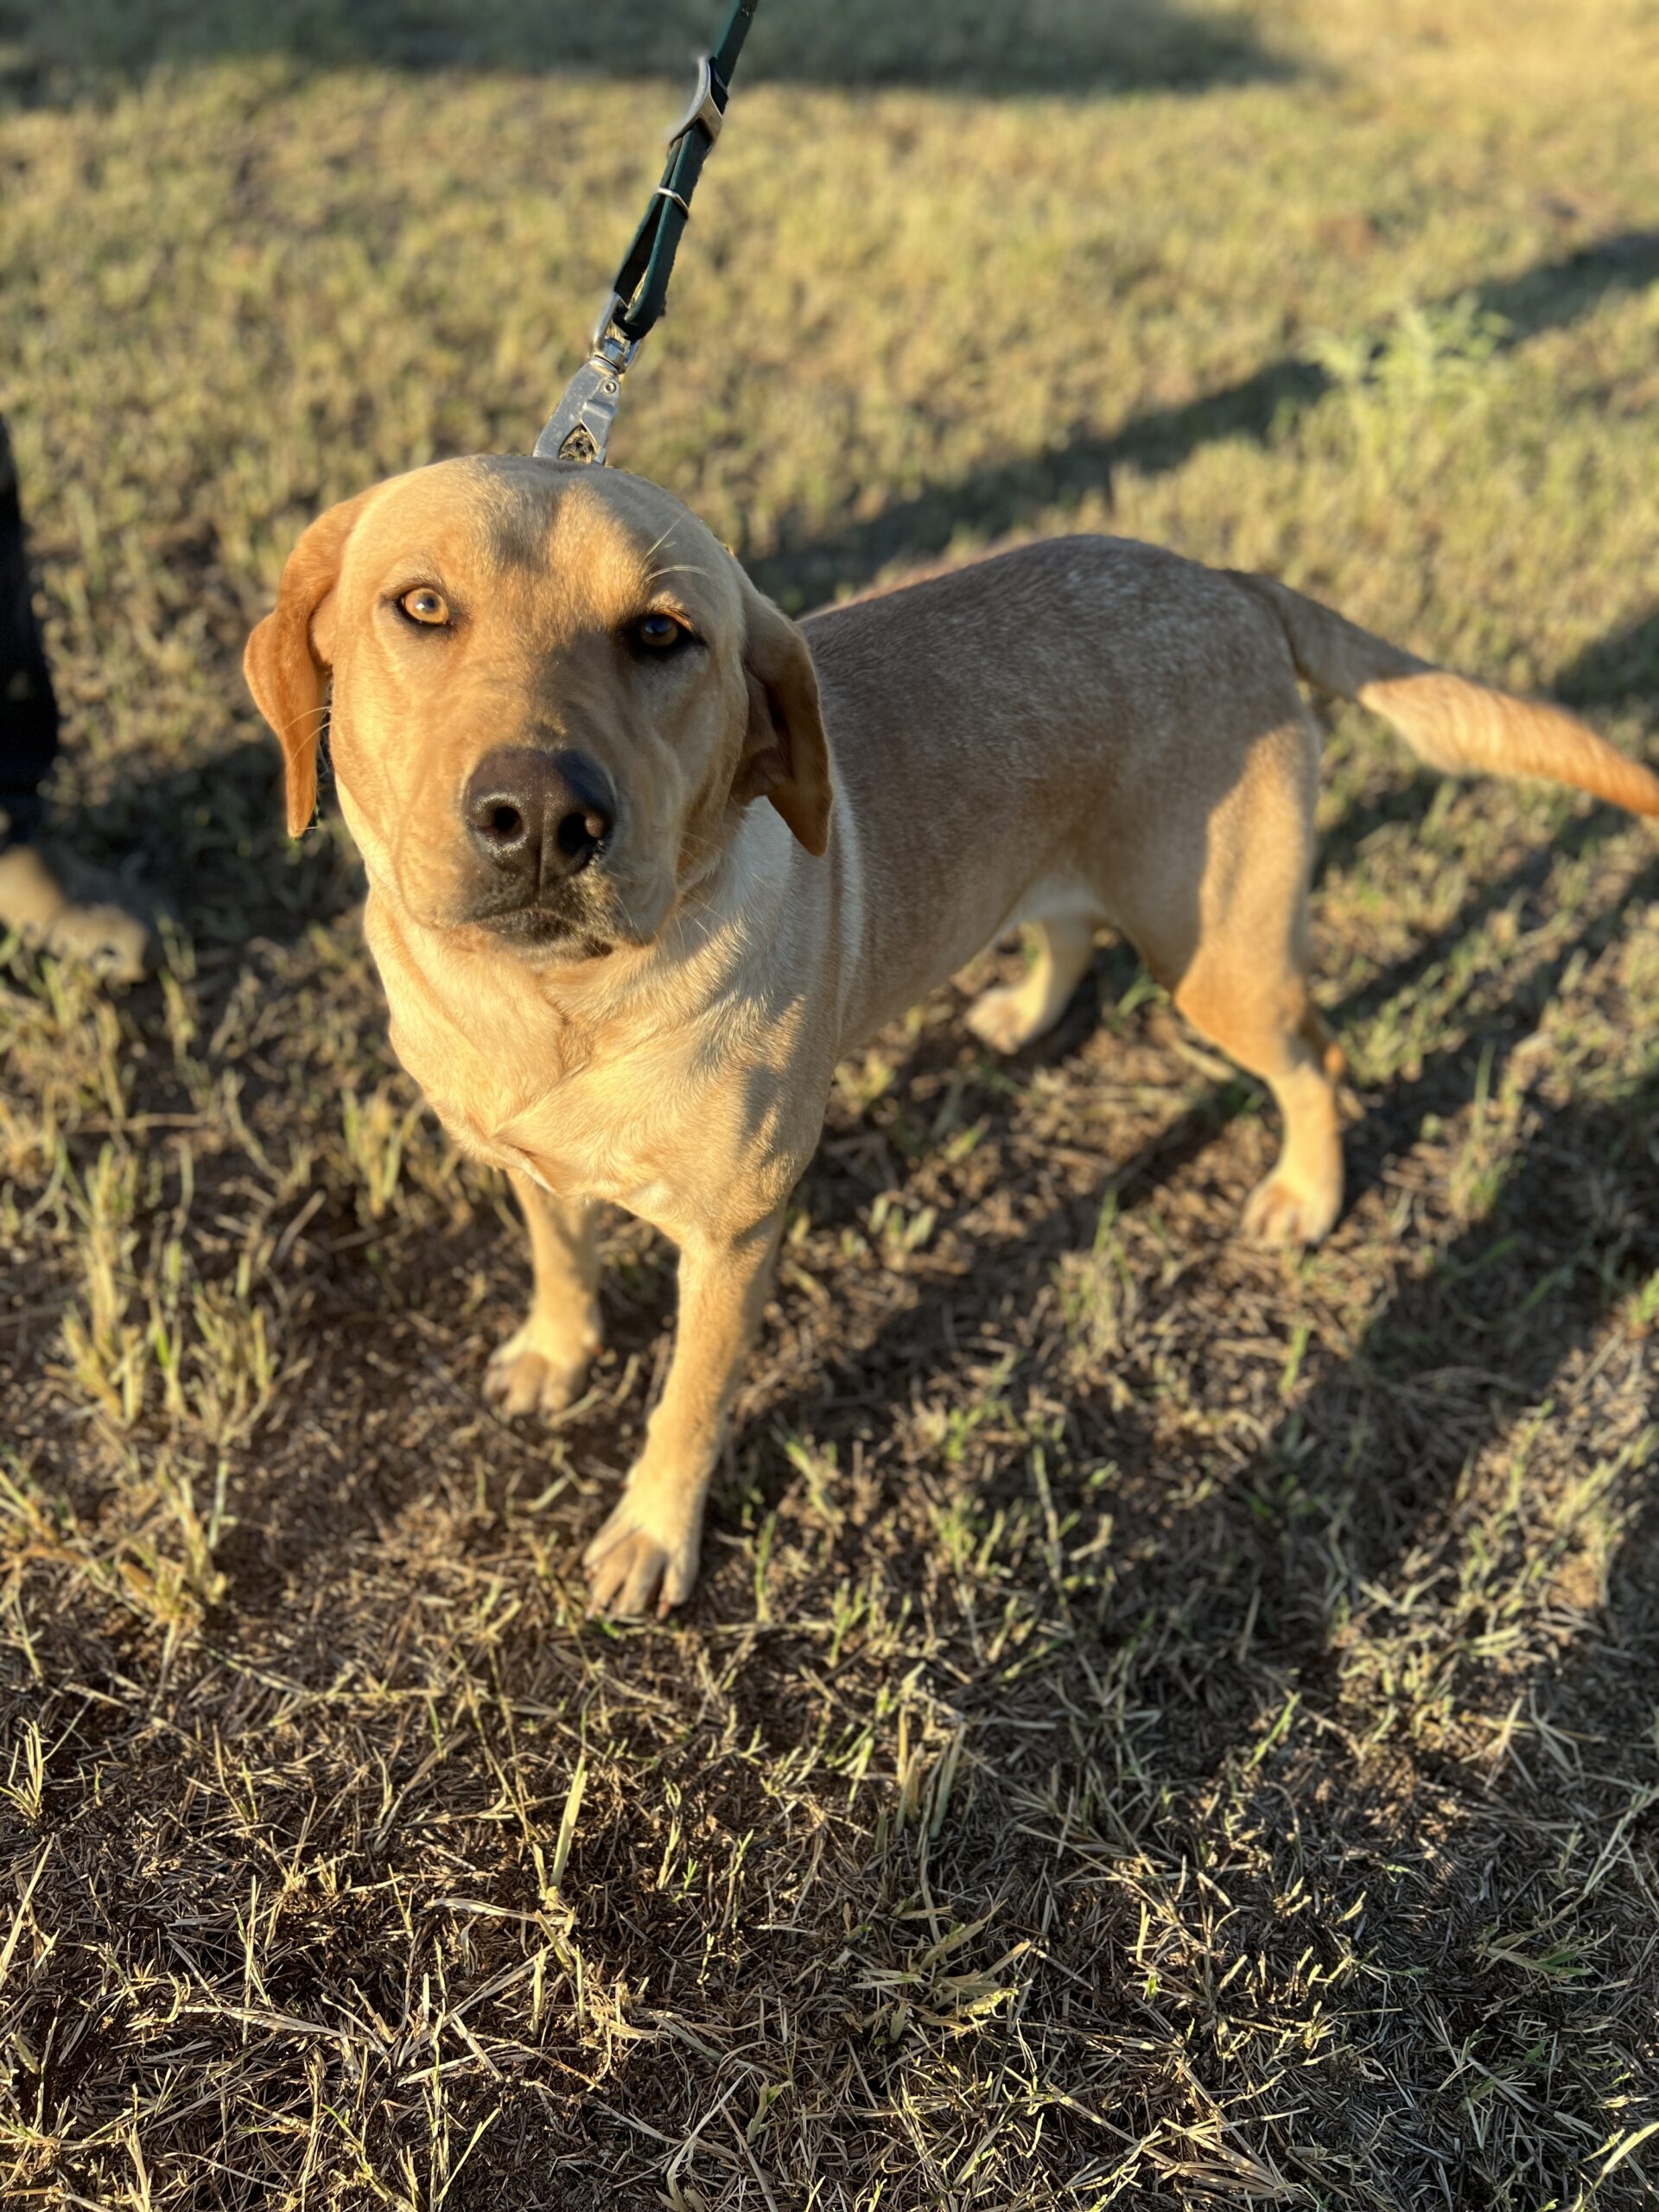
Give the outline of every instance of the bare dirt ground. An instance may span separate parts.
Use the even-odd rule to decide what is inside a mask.
[[[173,9],[0,6],[0,401],[13,421],[72,734],[60,796],[90,851],[148,876],[169,910],[160,978],[118,1001],[20,954],[0,974],[0,2187],[17,2207],[753,2208],[1627,2207],[1653,2202],[1659,1693],[1654,1376],[1659,1306],[1659,862],[1649,831],[1554,791],[1436,785],[1359,715],[1333,728],[1317,913],[1321,998],[1352,1056],[1351,1203],[1328,1246],[1303,1261],[1250,1249],[1234,1222],[1274,1143],[1262,1095],[1190,1038],[1125,948],[1109,946],[1057,1034],[1011,1064],[989,1060],[944,991],[847,1068],[796,1213],[685,1617],[628,1630],[586,1619],[575,1560],[627,1463],[664,1359],[672,1255],[621,1219],[609,1236],[611,1350],[588,1402],[556,1427],[499,1422],[480,1382],[527,1288],[505,1188],[451,1154],[391,1058],[339,825],[289,847],[238,653],[298,527],[326,500],[412,461],[532,438],[643,194],[696,10],[679,10],[660,76],[652,16],[480,6]],[[1039,9],[1026,41],[947,3],[823,18],[780,0],[701,199],[671,316],[636,375],[616,456],[683,491],[794,606],[1020,531],[1104,526],[1284,574],[1421,650],[1568,697],[1631,750],[1649,745],[1659,685],[1653,433],[1659,242],[1652,17],[1633,0],[1511,8]]]

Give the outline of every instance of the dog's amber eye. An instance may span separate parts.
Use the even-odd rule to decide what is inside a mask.
[[[426,626],[447,626],[450,621],[450,611],[442,594],[429,587],[419,587],[408,591],[401,596],[397,603],[403,613],[411,620]]]
[[[672,651],[686,641],[690,633],[683,624],[667,613],[658,612],[643,616],[633,626],[633,637],[639,644],[651,652],[658,653]]]

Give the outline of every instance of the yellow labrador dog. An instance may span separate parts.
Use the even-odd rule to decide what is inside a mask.
[[[390,1000],[392,1043],[457,1143],[509,1172],[528,1221],[536,1281],[529,1317],[494,1357],[487,1388],[509,1414],[569,1403],[601,1340],[594,1213],[613,1201],[658,1227],[681,1250],[678,1337],[664,1389],[620,1502],[585,1554],[594,1603],[627,1616],[669,1610],[690,1591],[727,1407],[764,1302],[787,1199],[815,1148],[836,1063],[1016,922],[1035,940],[1026,979],[978,1000],[969,1022],[997,1051],[1014,1052],[1057,1020],[1106,925],[1130,938],[1192,1023],[1271,1088],[1285,1122],[1282,1156],[1244,1212],[1252,1234],[1296,1243],[1323,1236],[1342,1202],[1336,1051],[1308,997],[1307,896],[1319,741],[1296,679],[1374,707],[1435,768],[1553,777],[1644,813],[1659,813],[1659,780],[1554,706],[1524,702],[1431,667],[1271,580],[1207,569],[1140,543],[1093,536],[1038,543],[794,624],[754,588],[730,553],[670,493],[615,469],[500,457],[442,462],[381,485],[326,512],[301,538],[245,656],[250,686],[285,749],[289,830],[309,823],[326,702],[341,804],[370,875],[366,932]]]

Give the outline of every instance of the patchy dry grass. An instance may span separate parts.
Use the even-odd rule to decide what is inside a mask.
[[[1659,1319],[1659,870],[1648,832],[1553,792],[1434,786],[1358,715],[1333,731],[1318,920],[1323,990],[1356,1066],[1353,1203],[1327,1249],[1290,1264],[1231,1235],[1271,1141],[1260,1095],[1193,1044],[1121,949],[1036,1053],[992,1066],[942,993],[847,1071],[798,1210],[690,1617],[627,1632],[585,1620],[572,1564],[632,1446],[663,1358],[668,1255],[632,1224],[611,1236],[613,1350],[585,1405],[552,1431],[499,1424],[478,1385],[526,1287],[505,1190],[448,1153],[391,1060],[338,831],[288,848],[237,657],[299,524],[323,501],[412,461],[532,437],[647,184],[681,53],[704,10],[379,4],[0,5],[0,400],[12,415],[73,737],[62,791],[95,850],[134,855],[172,902],[162,976],[118,1002],[19,958],[0,980],[0,1591],[8,1732],[0,1760],[0,2186],[19,2207],[1635,2207],[1659,2183],[1655,2046],[1659,1693],[1653,1344]],[[1102,524],[1286,573],[1427,650],[1575,697],[1625,745],[1649,740],[1659,689],[1652,431],[1659,315],[1658,55],[1643,2],[1031,10],[848,8],[770,0],[741,112],[705,184],[671,318],[637,372],[617,454],[683,491],[796,604],[1010,531]]]

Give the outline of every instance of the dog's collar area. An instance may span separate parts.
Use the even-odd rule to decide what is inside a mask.
[[[723,123],[733,73],[759,0],[738,0],[717,51],[700,60],[697,84],[687,111],[669,138],[669,160],[594,331],[588,359],[572,378],[533,447],[533,456],[581,465],[604,465],[623,378],[639,344],[661,316],[677,246],[690,215],[691,194]]]

